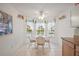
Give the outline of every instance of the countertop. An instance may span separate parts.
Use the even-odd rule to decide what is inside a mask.
[[[76,41],[74,38],[70,37],[62,37],[62,39],[71,43],[79,46],[79,40]]]

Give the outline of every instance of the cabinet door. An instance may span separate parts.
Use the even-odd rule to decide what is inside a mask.
[[[76,46],[76,56],[79,56],[79,46]]]
[[[76,56],[79,56],[79,52],[77,50],[76,52]]]
[[[70,46],[72,44],[65,41],[63,41],[62,54],[64,56],[74,56],[74,48],[71,46]],[[69,44],[70,44],[70,45],[69,45]]]

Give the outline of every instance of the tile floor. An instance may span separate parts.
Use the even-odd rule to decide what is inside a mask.
[[[62,55],[61,52],[61,48],[60,50],[56,44],[54,46],[54,43],[52,48],[43,48],[40,46],[37,48],[38,47],[26,48],[26,46],[22,46],[22,47],[16,50],[16,55],[19,56],[61,56]]]

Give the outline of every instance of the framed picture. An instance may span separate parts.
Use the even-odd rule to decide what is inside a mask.
[[[4,35],[9,34],[13,32],[13,27],[12,16],[2,11],[0,11],[0,35]]]

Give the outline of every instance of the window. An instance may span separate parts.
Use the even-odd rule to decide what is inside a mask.
[[[27,23],[27,33],[28,35],[31,34],[29,35],[37,37],[40,36],[48,36],[49,37],[53,35],[54,33],[55,28],[54,27],[55,23],[52,21],[47,21],[43,20],[45,21],[39,20],[28,20]],[[34,23],[34,21],[35,21],[35,22]]]

